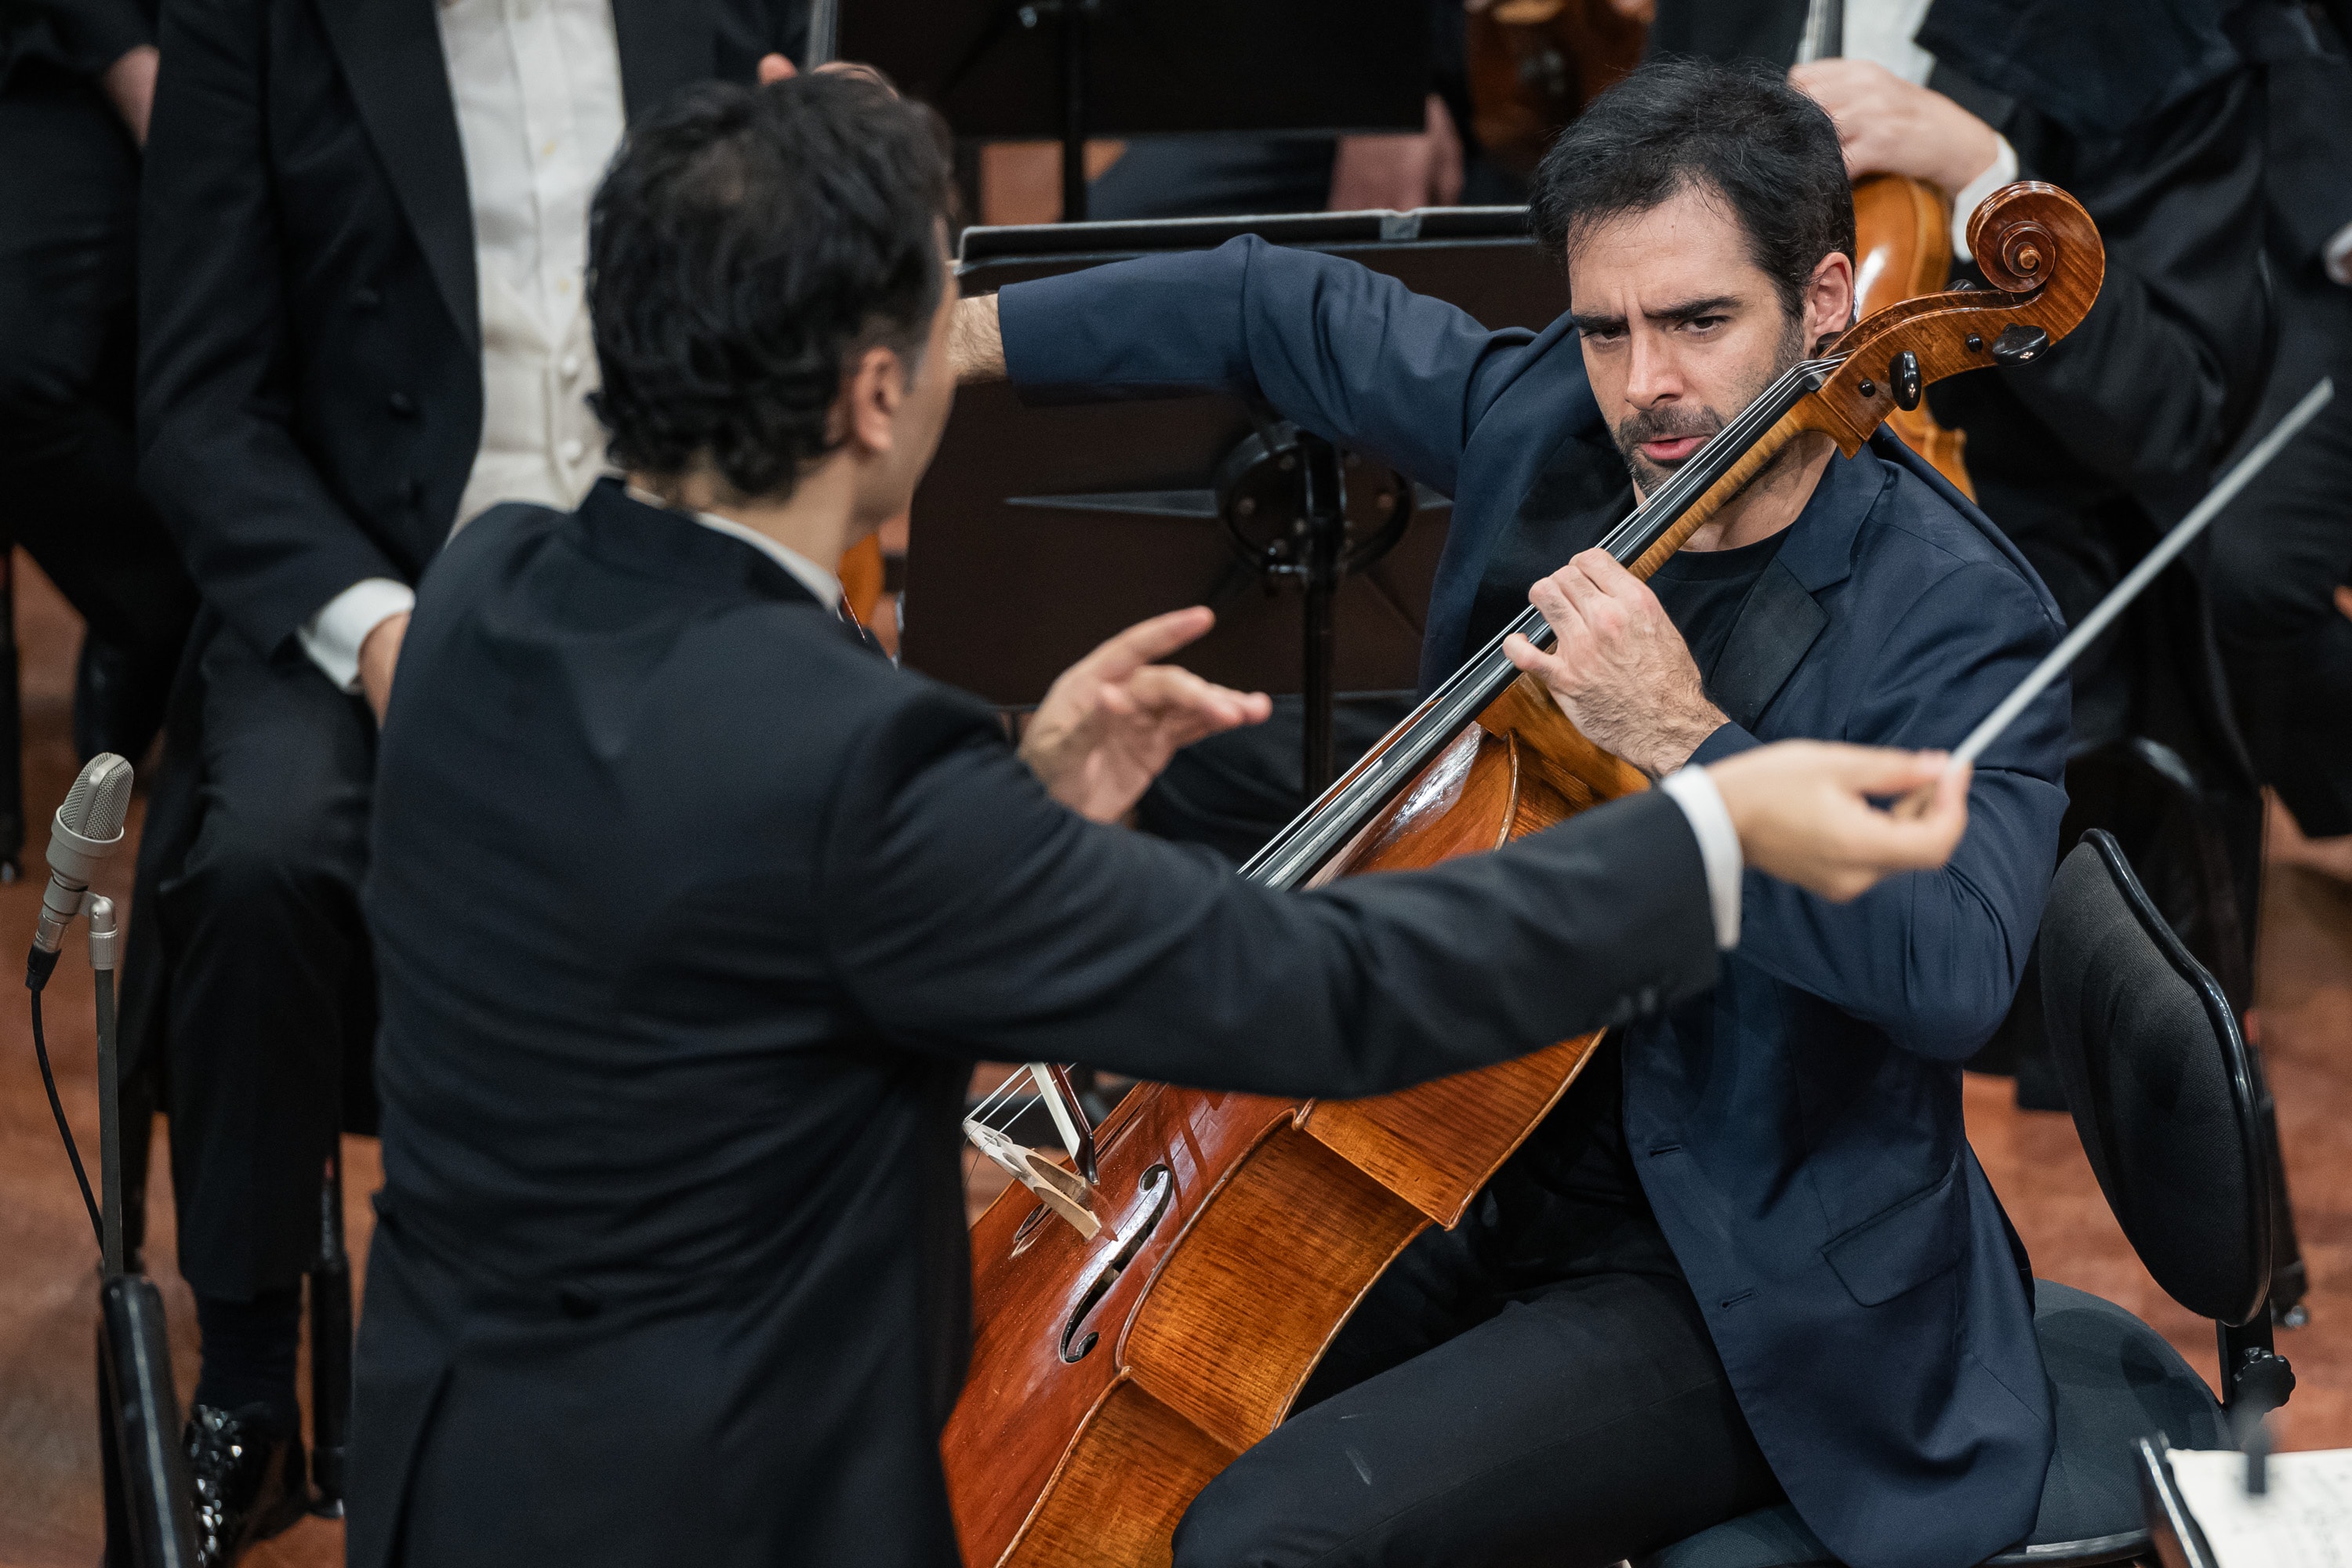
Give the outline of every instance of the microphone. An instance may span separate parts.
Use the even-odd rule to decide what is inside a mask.
[[[121,845],[133,780],[133,766],[121,756],[108,752],[92,759],[77,777],[54,818],[47,856],[52,870],[28,960],[27,985],[37,993],[55,970],[65,931],[83,908],[95,868]]]

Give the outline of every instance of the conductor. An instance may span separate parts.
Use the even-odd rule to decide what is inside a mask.
[[[950,411],[949,170],[923,112],[862,79],[816,76],[760,89],[706,87],[634,128],[594,203],[589,270],[603,417],[620,468],[572,514],[517,504],[489,511],[456,537],[423,583],[383,729],[366,909],[379,949],[385,1180],[369,1271],[348,1493],[352,1564],[955,1563],[936,1443],[965,1365],[967,1269],[955,1125],[972,1059],[1075,1059],[1153,1079],[1288,1095],[1362,1095],[1482,1065],[1667,1005],[1711,984],[1745,866],[1844,899],[1890,873],[1942,864],[1965,827],[1965,777],[1947,777],[1926,816],[1898,821],[1868,803],[1937,778],[1939,757],[1799,742],[1756,749],[1475,858],[1295,894],[1246,883],[1212,857],[1112,826],[1179,744],[1265,715],[1266,702],[1152,662],[1207,629],[1205,609],[1162,617],[1114,638],[1057,682],[1016,751],[987,708],[880,658],[835,612],[841,552],[907,504]]]

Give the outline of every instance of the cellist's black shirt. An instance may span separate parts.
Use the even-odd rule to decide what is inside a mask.
[[[1600,540],[1635,504],[1633,489],[1612,450],[1601,443],[1576,442],[1532,492],[1509,541],[1496,552],[1479,584],[1465,647],[1480,647],[1528,608],[1528,588]],[[1662,566],[1649,583],[1689,647],[1704,680],[1713,684],[1717,661],[1748,594],[1786,538],[1785,529],[1768,539],[1727,551],[1679,552]]]
[[[1616,1040],[1605,1041],[1547,1120],[1491,1184],[1477,1211],[1478,1247],[1497,1288],[1507,1290],[1578,1274],[1610,1271],[1680,1275],[1681,1271],[1650,1209],[1627,1149],[1622,1117],[1622,1074]],[[1592,544],[1634,504],[1632,488],[1612,449],[1580,441],[1539,486],[1480,583],[1467,641],[1480,647],[1526,609],[1528,586]],[[1708,684],[1748,595],[1788,536],[1786,528],[1763,541],[1720,552],[1682,552],[1667,561],[1649,581]]]

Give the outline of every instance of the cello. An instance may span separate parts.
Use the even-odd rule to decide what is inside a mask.
[[[1013,1148],[1000,1128],[976,1128],[974,1140],[1019,1177],[972,1227],[974,1335],[968,1383],[941,1437],[942,1460],[964,1560],[975,1567],[1167,1563],[1175,1525],[1202,1485],[1278,1424],[1334,1334],[1386,1265],[1426,1226],[1454,1226],[1485,1183],[1556,1103],[1601,1037],[1594,1033],[1502,1065],[1360,1100],[1293,1100],[1139,1084],[1094,1129],[1074,1116],[1055,1068],[1034,1070],[1074,1157],[1069,1170]],[[2104,276],[2104,249],[2081,205],[2055,187],[2028,182],[1999,191],[1975,215],[1969,237],[1991,287],[1916,298],[1873,314],[1779,377],[1602,541],[1614,557],[1644,578],[1791,443],[1826,437],[1848,456],[1939,377],[2033,358],[2081,321]],[[1549,647],[1551,629],[1533,609],[1490,642],[1242,869],[1266,886],[1298,888],[1487,850],[1647,784],[1643,773],[1587,740],[1501,650],[1511,631]]]
[[[1853,181],[1856,225],[1855,300],[1857,316],[1865,318],[1895,303],[1944,289],[1951,275],[1951,195],[1923,180],[1882,173]],[[1896,436],[1971,500],[1975,495],[1964,461],[1965,433],[1940,426],[1924,402],[1914,408],[1897,408],[1886,421]],[[1799,62],[1837,58],[1843,52],[1843,0],[1815,0],[1800,48]]]
[[[1504,168],[1523,178],[1531,174],[1553,139],[1595,98],[1639,64],[1654,0],[1470,0],[1465,6],[1465,47],[1473,132],[1478,142]]]

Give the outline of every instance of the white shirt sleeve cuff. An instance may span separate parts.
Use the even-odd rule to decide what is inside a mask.
[[[1962,263],[1973,259],[1967,237],[1969,222],[1983,201],[1998,189],[2016,180],[2020,165],[2014,149],[2005,137],[1998,136],[1995,160],[1954,197],[1951,237],[1954,257]]]
[[[371,578],[356,583],[330,600],[297,634],[304,652],[340,690],[359,692],[359,651],[365,638],[383,619],[413,610],[415,595],[410,586],[387,578]]]
[[[1717,785],[1703,766],[1686,766],[1667,775],[1658,786],[1680,806],[1692,828],[1701,854],[1718,949],[1727,951],[1737,947],[1740,937],[1741,889],[1744,861],[1738,835]]]
[[[2336,283],[2352,288],[2352,224],[2347,224],[2330,238],[2324,248],[2323,257],[2326,273]]]

